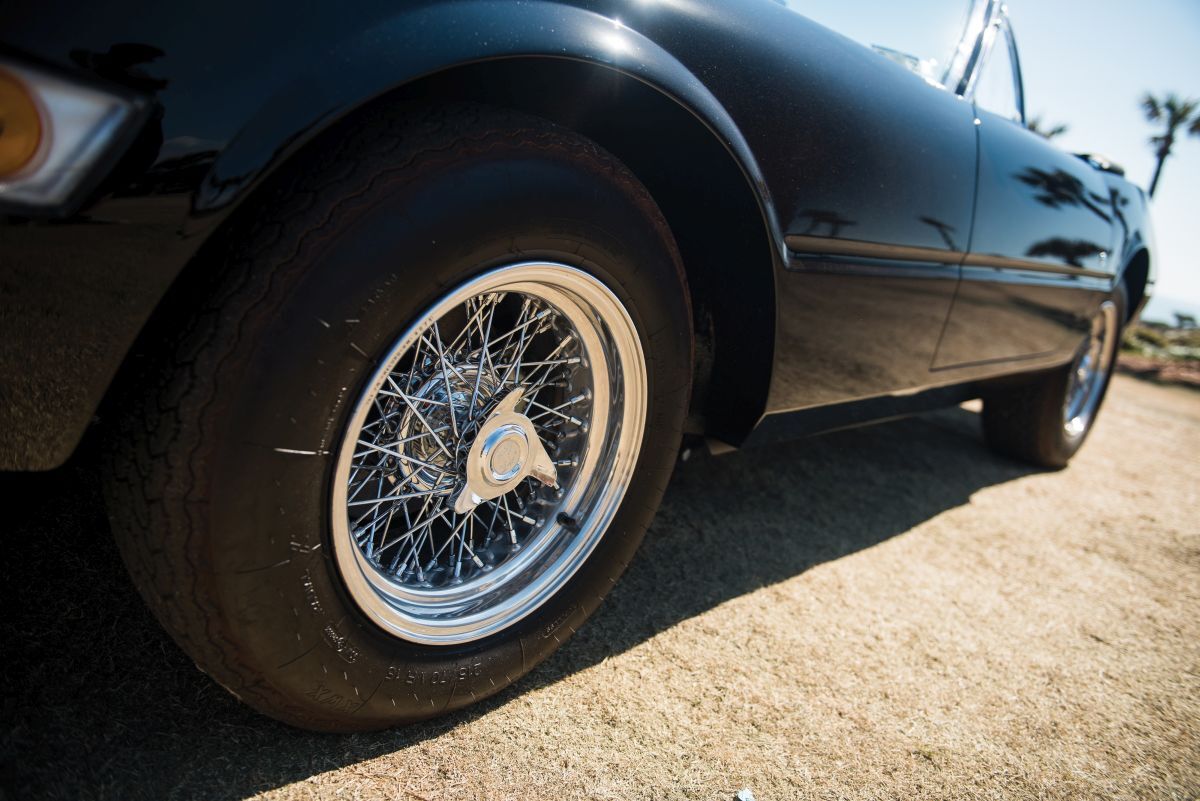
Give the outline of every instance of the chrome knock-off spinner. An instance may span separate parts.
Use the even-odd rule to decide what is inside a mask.
[[[497,406],[482,425],[467,457],[465,482],[455,499],[452,509],[459,514],[465,514],[485,501],[495,499],[515,488],[527,477],[531,477],[545,485],[553,486],[557,485],[557,471],[554,463],[544,448],[533,424],[527,416],[515,410],[524,395],[524,389],[518,388],[507,395]]]

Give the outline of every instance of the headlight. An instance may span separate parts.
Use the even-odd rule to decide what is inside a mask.
[[[0,180],[14,176],[31,164],[41,147],[42,135],[42,122],[38,108],[26,86],[15,76],[0,71]]]
[[[62,207],[94,179],[99,180],[97,165],[141,109],[141,101],[69,82],[41,71],[0,63],[0,206],[48,210]]]

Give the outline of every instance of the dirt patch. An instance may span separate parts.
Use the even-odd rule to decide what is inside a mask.
[[[1044,474],[992,456],[982,447],[975,413],[960,409],[681,466],[640,558],[590,624],[560,652],[509,692],[452,718],[378,734],[337,737],[300,733],[255,716],[200,674],[158,630],[120,573],[87,464],[0,483],[10,515],[0,576],[12,599],[0,621],[6,667],[0,674],[5,717],[0,778],[9,798],[417,799],[521,798],[728,799],[745,786],[761,801],[847,798],[1195,798],[1200,791],[1200,525],[1196,519],[1200,465],[1200,394],[1117,377],[1093,437],[1068,470]]]

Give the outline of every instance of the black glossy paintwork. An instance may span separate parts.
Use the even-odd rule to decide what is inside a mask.
[[[911,390],[930,384],[929,366],[951,304],[958,277],[958,265],[880,260],[821,259],[805,257],[783,276],[779,284],[780,317],[777,346],[779,353],[772,379],[771,402],[774,411],[787,411],[865,398],[887,392]]]
[[[969,264],[963,267],[963,282],[933,364],[938,368],[1053,353],[1078,346],[1102,295],[1107,295],[1115,265],[1116,234],[1110,195],[1102,173],[1083,160],[1062,151],[1012,120],[978,108],[979,168],[975,219],[970,248],[971,254],[1030,262],[1030,267],[1045,266],[1062,270],[1058,272]]]
[[[977,218],[973,228],[970,249],[972,253],[1022,259],[1064,269],[1067,275],[1080,270],[1114,273],[1112,254],[1116,237],[1112,205],[1104,175],[1082,159],[1062,151],[1052,143],[1015,122],[979,108],[979,178],[977,194]]]
[[[1147,271],[1145,292],[1140,296],[1132,298],[1131,312],[1137,313],[1149,298],[1152,291],[1156,273],[1154,257],[1156,245],[1152,222],[1148,208],[1148,198],[1144,191],[1121,176],[1105,173],[1104,178],[1111,201],[1117,237],[1115,253],[1119,267],[1118,276],[1124,277],[1127,271],[1138,272],[1139,255],[1149,263],[1141,266]],[[1138,284],[1143,278],[1135,276],[1132,283]]]
[[[50,2],[5,8],[0,54],[140,91],[154,107],[148,124],[100,193],[73,221],[53,225],[16,221],[0,228],[0,467],[50,467],[68,456],[162,293],[229,214],[290,156],[354,108],[398,87],[457,66],[502,58],[567,59],[631,75],[691,113],[734,158],[745,180],[721,191],[750,193],[762,220],[777,296],[761,298],[763,314],[774,312],[777,331],[769,401],[752,416],[1025,369],[1025,362],[933,371],[934,356],[960,275],[959,264],[789,253],[788,234],[954,251],[972,250],[972,224],[994,252],[1054,260],[1055,241],[1104,240],[1110,270],[1147,244],[1143,198],[1128,183],[1102,178],[1123,205],[1120,228],[1105,240],[1092,220],[1078,231],[1079,209],[1054,209],[1032,200],[1036,187],[1010,180],[1002,193],[980,195],[1001,210],[974,217],[978,139],[971,105],[771,0],[610,0],[599,2],[472,0],[343,4],[210,2],[203,5],[106,0],[88,4]],[[979,333],[974,309],[1000,308],[1055,325],[1082,306],[1045,282],[1008,270],[1001,281],[981,281],[958,289],[962,324]],[[1023,159],[1019,147],[997,146],[996,170],[1055,169],[1064,165],[1043,153]],[[967,360],[956,314],[939,365]],[[1034,215],[1042,250],[1032,254],[1024,225]],[[1056,257],[1085,263],[1093,255],[1068,247]],[[729,264],[730,280],[749,265]]]
[[[970,231],[976,148],[971,106],[851,41],[831,35],[786,10],[732,55],[726,42],[737,42],[745,9],[735,4],[723,4],[705,46],[688,50],[687,66],[704,73],[719,74],[725,57],[732,56],[740,66],[741,80],[715,83],[713,91],[743,130],[765,176],[784,234],[885,243],[945,250],[963,249]],[[777,353],[767,411],[788,410],[919,386],[928,379],[929,364],[951,302],[958,275],[955,265],[827,260],[791,253],[778,277]]]

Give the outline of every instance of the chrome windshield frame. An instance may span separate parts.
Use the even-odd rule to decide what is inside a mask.
[[[1013,73],[1014,92],[1020,124],[1024,125],[1026,121],[1023,81],[1018,51],[1006,7],[998,0],[977,0],[969,16],[968,24],[944,79],[944,86],[966,100],[973,101],[980,74],[996,44],[998,38],[1002,38],[1009,52]]]
[[[964,96],[985,54],[985,38],[1000,8],[1000,0],[973,0],[962,35],[948,64],[942,80],[943,86],[958,95]]]

